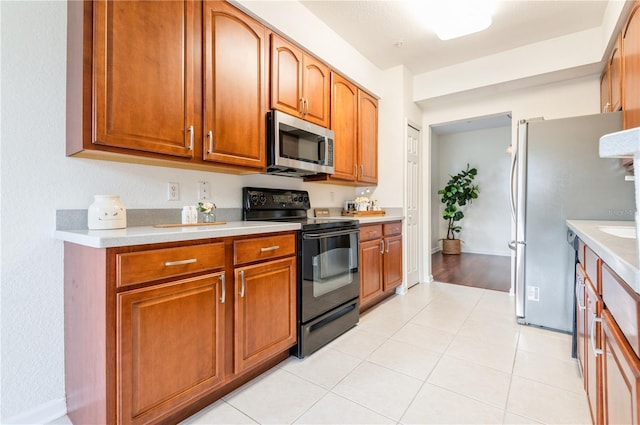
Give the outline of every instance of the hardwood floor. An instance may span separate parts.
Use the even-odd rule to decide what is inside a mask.
[[[432,254],[432,273],[435,281],[487,289],[505,292],[509,292],[510,288],[510,257],[506,256],[487,255],[464,253],[457,255],[445,255],[440,252]]]

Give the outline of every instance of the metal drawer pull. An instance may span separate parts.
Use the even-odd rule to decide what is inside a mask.
[[[578,281],[575,288],[576,292],[576,302],[579,309],[579,310],[583,310],[587,307],[583,304],[581,306],[580,300],[581,302],[579,295],[580,286],[584,287],[584,281],[581,277],[577,277]],[[584,302],[584,295],[583,293],[582,301]]]
[[[390,253],[389,252],[390,243],[388,239],[386,242],[387,247],[386,248],[386,253]]]
[[[226,295],[226,287],[225,276],[223,273],[220,277],[221,290],[222,290],[220,301],[221,303],[225,303]]]
[[[280,246],[276,245],[269,247],[264,247],[260,249],[260,252],[263,252],[274,251],[280,248]]]
[[[381,249],[381,254],[384,254],[384,241],[382,240],[380,241]]]
[[[193,150],[194,144],[194,129],[193,125],[192,125],[188,127],[188,130],[190,134],[190,139],[189,150]]]
[[[169,261],[165,262],[165,266],[169,267],[170,266],[184,265],[187,264],[196,263],[198,259],[194,258],[190,258],[192,259],[179,260],[175,261]]]
[[[213,135],[212,131],[209,131],[207,134],[207,135],[209,142],[209,147],[208,152],[209,154],[213,153]]]
[[[243,270],[239,272],[241,281],[241,286],[240,297],[242,298],[244,297],[245,289],[245,279],[244,272]]]
[[[595,334],[594,331],[596,322],[601,323],[603,319],[596,317],[598,316],[594,315],[591,322],[590,329],[590,336],[591,346],[594,354],[597,358],[600,355],[604,354],[604,351],[601,349],[597,349],[595,343],[595,337],[594,339]]]

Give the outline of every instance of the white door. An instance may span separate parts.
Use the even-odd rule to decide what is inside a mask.
[[[406,182],[405,186],[406,190],[405,198],[406,210],[406,236],[405,240],[406,276],[407,287],[411,287],[419,282],[420,274],[419,266],[420,250],[419,233],[420,223],[419,200],[419,156],[421,135],[420,130],[411,124],[407,124],[407,134],[406,149],[407,151]]]

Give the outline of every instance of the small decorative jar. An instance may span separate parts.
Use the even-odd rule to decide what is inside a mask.
[[[116,195],[94,195],[94,202],[88,207],[88,229],[95,230],[121,229],[127,227],[126,218],[126,209],[120,200],[120,196]]]
[[[203,213],[203,222],[206,223],[212,223],[216,222],[216,214],[214,210],[211,210],[213,211],[207,213]]]

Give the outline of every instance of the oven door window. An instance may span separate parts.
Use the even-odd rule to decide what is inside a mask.
[[[358,248],[358,231],[354,233],[303,240],[302,269],[302,276],[303,320],[310,319],[357,297],[359,293]]]

